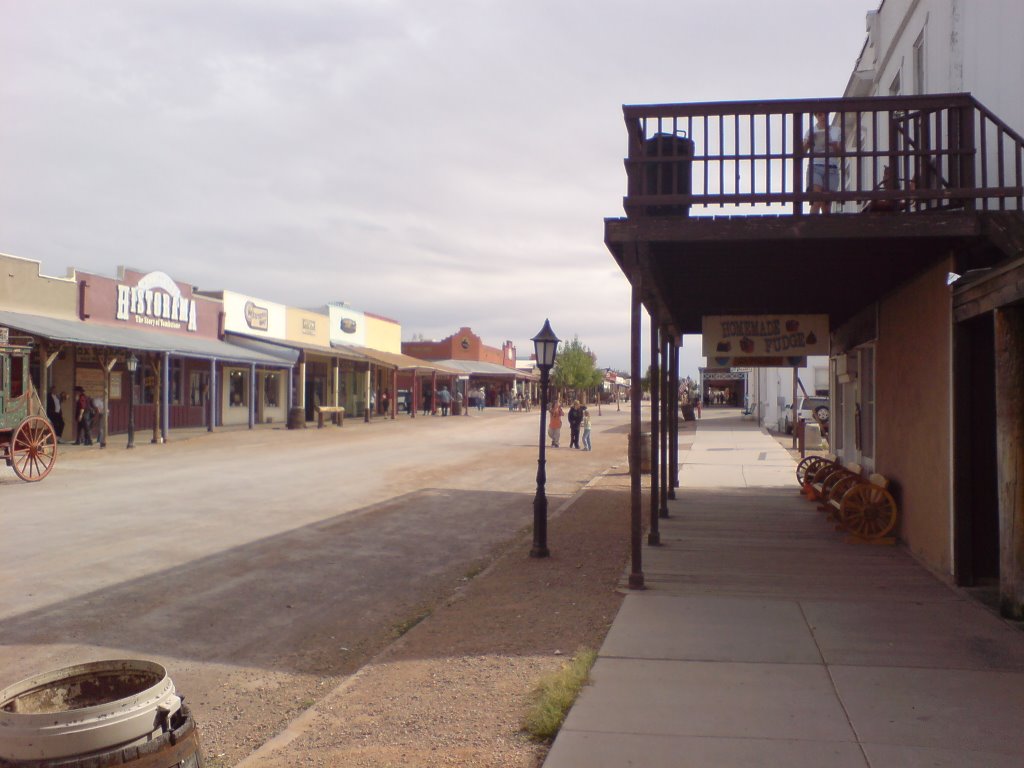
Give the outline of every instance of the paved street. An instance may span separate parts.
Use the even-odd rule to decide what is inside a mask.
[[[298,431],[264,427],[253,431],[177,432],[166,446],[151,445],[143,432],[134,451],[124,450],[125,436],[114,436],[106,449],[63,446],[53,473],[40,484],[23,484],[5,467],[0,481],[0,687],[46,669],[94,659],[120,656],[150,658],[164,663],[216,743],[243,705],[233,701],[231,691],[278,689],[279,695],[245,706],[247,749],[272,733],[340,676],[352,671],[427,605],[453,590],[495,548],[532,522],[539,415],[491,409],[466,417],[421,417]],[[548,491],[552,510],[612,464],[624,464],[628,411],[610,407],[594,417],[594,451],[548,450]]]

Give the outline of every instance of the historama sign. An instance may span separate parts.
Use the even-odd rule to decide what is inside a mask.
[[[827,355],[829,351],[829,328],[827,315],[725,315],[727,316],[704,316],[702,327],[703,355],[716,366],[779,367],[804,367],[808,355]]]
[[[115,278],[88,273],[75,272],[81,289],[80,316],[82,320],[152,331],[216,338],[219,305],[194,295],[191,285],[176,281],[165,272],[155,271],[144,273],[122,267]]]

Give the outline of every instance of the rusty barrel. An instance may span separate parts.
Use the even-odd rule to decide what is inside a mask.
[[[33,676],[0,691],[0,768],[88,768],[92,766],[136,766],[148,768],[200,768],[203,764],[195,722],[162,665],[150,661],[118,659],[76,665]]]

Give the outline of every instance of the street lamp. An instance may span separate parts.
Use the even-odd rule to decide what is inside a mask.
[[[135,427],[134,418],[134,392],[135,376],[138,366],[138,360],[133,353],[130,353],[126,359],[126,367],[129,373],[129,400],[128,423],[128,442],[126,447],[130,449],[134,448]]]
[[[546,318],[543,328],[532,340],[535,346],[535,356],[537,365],[541,373],[539,453],[537,477],[537,489],[534,501],[534,517],[533,546],[530,552],[531,557],[542,558],[550,555],[547,545],[547,501],[545,493],[545,453],[546,437],[545,433],[549,374],[554,364],[559,340],[552,330]]]

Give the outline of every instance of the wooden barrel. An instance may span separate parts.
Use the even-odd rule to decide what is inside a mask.
[[[304,429],[306,426],[305,410],[301,407],[294,407],[289,409],[287,420],[287,429]]]
[[[74,666],[30,678],[0,692],[0,768],[91,768],[95,766],[135,766],[149,768],[200,768],[203,764],[195,722],[161,666],[153,662],[131,660],[112,660]]]
[[[640,432],[640,472],[648,475],[651,471],[651,436],[650,432]],[[630,433],[628,443],[628,455],[630,471],[632,472],[633,465],[632,436]]]

